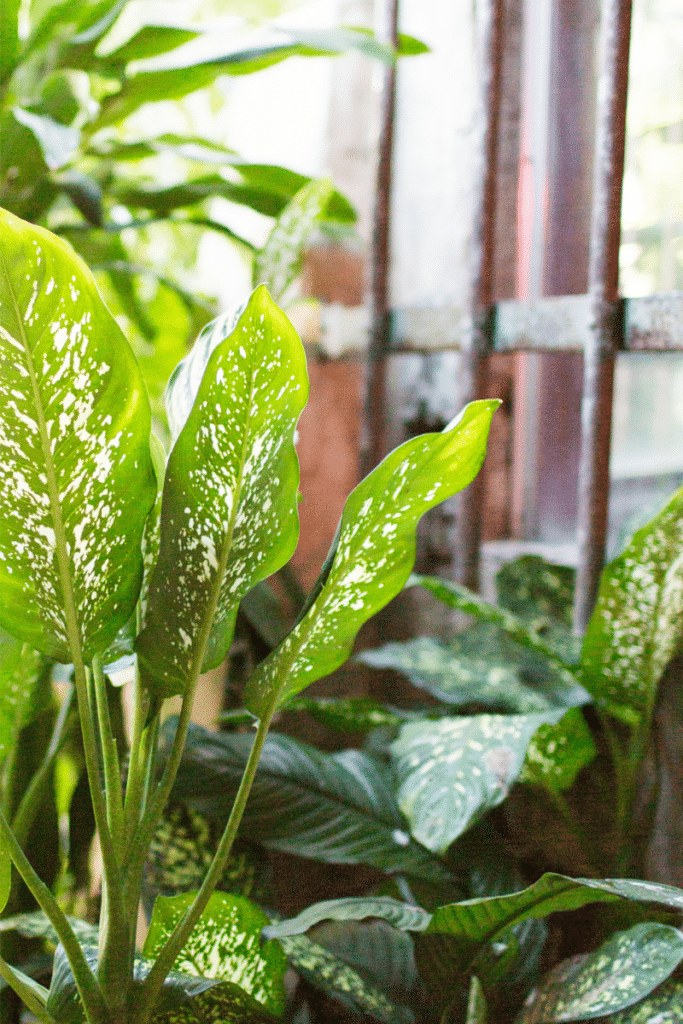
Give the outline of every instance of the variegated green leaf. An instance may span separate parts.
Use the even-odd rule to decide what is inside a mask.
[[[238,986],[227,982],[222,982],[169,1008],[160,1009],[152,1018],[151,1024],[228,1024],[277,1024],[279,1018],[270,1013],[259,1003]]]
[[[582,683],[600,706],[629,724],[637,724],[653,707],[660,677],[681,642],[683,615],[683,490],[679,490],[661,513],[635,535],[625,551],[604,570],[597,604],[588,627],[582,653]]]
[[[360,626],[390,601],[404,586],[415,559],[415,531],[418,520],[427,510],[467,486],[478,472],[484,457],[489,426],[498,401],[473,402],[439,434],[427,433],[412,439],[391,453],[349,496],[340,523],[338,534],[307,613],[276,650],[260,664],[245,691],[245,705],[260,717],[310,684],[333,671],[346,660]]]
[[[0,629],[0,762],[13,748],[20,731],[30,718],[33,693],[44,665],[43,659],[26,644],[14,638]]]
[[[620,1011],[606,1018],[604,1024],[681,1024],[683,1020],[683,981],[671,978],[640,1003]]]
[[[257,255],[254,262],[253,276],[254,286],[264,282],[276,300],[280,300],[300,270],[304,247],[319,218],[324,211],[334,190],[330,179],[311,180],[300,189],[281,212],[263,248]]]
[[[341,1002],[356,1013],[367,1014],[386,1024],[412,1024],[415,1015],[405,1007],[400,1007],[374,985],[336,955],[305,935],[297,935],[282,937],[282,945],[290,963],[299,974],[313,985]]]
[[[359,921],[368,918],[374,918],[383,920],[395,927],[407,931],[422,931],[427,927],[432,915],[416,905],[402,903],[390,897],[370,896],[369,897],[345,898],[323,901],[310,906],[293,918],[277,922],[266,927],[263,933],[270,937],[281,938],[287,935],[301,934],[323,921]]]
[[[284,978],[286,959],[279,943],[273,939],[261,944],[261,930],[270,922],[261,910],[243,897],[216,892],[210,897],[206,908],[174,964],[174,969],[185,974],[235,983],[274,1013],[281,1014],[284,1008]],[[170,897],[157,897],[143,954],[153,960],[160,952],[176,924],[193,902],[196,892]]]
[[[605,1017],[638,1003],[669,978],[683,959],[683,936],[678,929],[655,922],[638,923],[628,930],[615,935],[589,955],[573,957],[559,965],[539,986],[527,1001],[523,1017],[524,1024],[535,1022],[567,1022]]]
[[[294,427],[308,395],[304,350],[290,322],[274,304],[263,286],[255,290],[233,331],[223,320],[212,332],[201,335],[194,351],[175,373],[169,389],[169,419],[179,433],[168,462],[162,499],[160,552],[150,580],[144,630],[136,642],[143,678],[148,686],[165,695],[183,692],[188,677],[201,666],[212,667],[223,659],[231,642],[239,600],[250,588],[282,566],[294,551],[298,535],[297,495],[299,472],[293,441]]]
[[[149,448],[150,412],[144,385],[131,350],[98,293],[92,275],[68,245],[49,233],[0,211],[0,461],[3,485],[0,489],[0,621],[5,629],[37,650],[69,663],[77,646],[86,659],[104,650],[130,615],[137,599],[142,575],[141,534],[155,491]]]
[[[410,822],[412,835],[430,850],[441,854],[487,810],[502,802],[522,769],[529,743],[540,725],[557,722],[564,714],[564,709],[554,709],[540,714],[507,716],[497,715],[466,716],[406,724],[391,748],[400,785],[397,795],[399,806]]]
[[[590,730],[579,708],[573,708],[556,724],[542,724],[530,741],[519,781],[535,784],[554,792],[560,792],[571,787],[580,771],[596,757],[596,747]]]

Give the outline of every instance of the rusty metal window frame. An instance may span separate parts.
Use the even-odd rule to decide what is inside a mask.
[[[605,556],[609,494],[609,468],[615,359],[618,352],[683,351],[683,293],[622,300],[618,293],[620,230],[632,0],[602,0],[601,33],[590,246],[588,294],[525,301],[492,302],[497,143],[501,102],[500,75],[504,0],[482,0],[478,5],[482,46],[481,106],[485,119],[474,229],[474,250],[467,313],[442,311],[443,336],[430,336],[428,349],[418,342],[425,334],[426,318],[434,328],[433,311],[389,309],[387,279],[389,258],[391,155],[395,101],[395,69],[387,72],[382,101],[382,127],[376,186],[376,203],[372,249],[371,329],[367,382],[364,469],[369,469],[383,455],[386,432],[385,388],[387,353],[460,348],[465,401],[481,395],[486,356],[496,352],[525,351],[582,351],[584,362],[577,529],[578,559],[573,628],[579,636],[585,631],[596,597]],[[480,483],[464,492],[459,509],[455,576],[460,582],[477,587],[483,489]],[[391,36],[396,37],[399,0],[388,0],[386,10]]]

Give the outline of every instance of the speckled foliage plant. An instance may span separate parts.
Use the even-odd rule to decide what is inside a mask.
[[[104,868],[99,928],[69,918],[28,861],[7,816],[0,812],[0,894],[3,906],[10,888],[12,862],[41,908],[56,946],[50,990],[2,960],[0,974],[42,1023],[135,1024],[210,1019],[266,1022],[283,1011],[285,958],[277,939],[260,944],[265,915],[247,900],[214,891],[233,844],[273,714],[291,696],[344,662],[360,625],[404,587],[414,560],[416,522],[429,508],[469,484],[481,465],[495,401],[474,402],[441,433],[419,436],[395,451],[350,495],[324,572],[292,631],[259,667],[245,692],[255,731],[244,774],[215,856],[198,891],[156,904],[145,948],[136,950],[135,936],[144,861],[180,764],[199,673],[222,662],[230,645],[239,601],[253,586],[287,562],[297,543],[298,468],[293,431],[308,396],[305,357],[296,333],[262,286],[257,288],[239,314],[210,323],[172,377],[167,397],[174,442],[167,462],[150,436],[149,404],[139,370],[124,337],[99,296],[91,274],[65,241],[0,211],[0,587],[4,661],[0,738],[6,755],[13,739],[6,722],[21,719],[43,658],[72,665],[87,773]],[[131,643],[137,654],[132,735],[126,772],[110,718],[106,665]],[[162,767],[156,768],[160,707],[172,695],[183,696],[175,734]]]

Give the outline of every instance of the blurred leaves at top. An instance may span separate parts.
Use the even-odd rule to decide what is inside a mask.
[[[221,77],[254,73],[290,57],[334,55],[353,48],[380,60],[393,61],[395,54],[365,29],[343,28],[333,31],[285,31],[263,21],[284,5],[266,1],[248,4],[250,20],[235,16],[244,13],[245,4],[170,2],[149,5],[136,0],[2,0],[0,7],[0,205],[67,238],[95,271],[104,296],[136,349],[151,394],[155,415],[163,422],[161,392],[168,375],[185,352],[186,342],[217,312],[213,298],[198,296],[194,271],[200,239],[209,231],[228,239],[280,299],[294,278],[307,236],[316,228],[352,229],[354,209],[328,182],[313,183],[305,176],[279,166],[245,162],[221,140],[196,130],[197,110],[210,113],[198,119],[208,125],[224,99],[216,84]],[[245,208],[257,215],[261,237],[250,237],[243,227]],[[402,38],[398,50],[413,54],[424,48],[413,39]],[[273,228],[263,245],[263,217]],[[201,89],[204,106],[193,102]]]

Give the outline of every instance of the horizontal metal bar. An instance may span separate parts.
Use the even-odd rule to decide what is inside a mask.
[[[590,334],[594,315],[590,297],[585,295],[546,298],[533,301],[504,300],[491,307],[489,321],[489,352],[507,352],[517,350],[544,351],[583,351]],[[619,347],[621,351],[668,351],[683,350],[683,291],[623,300],[623,334]],[[459,348],[466,329],[464,310],[458,307],[437,308],[396,308],[391,311],[391,351],[410,351],[427,352]]]

